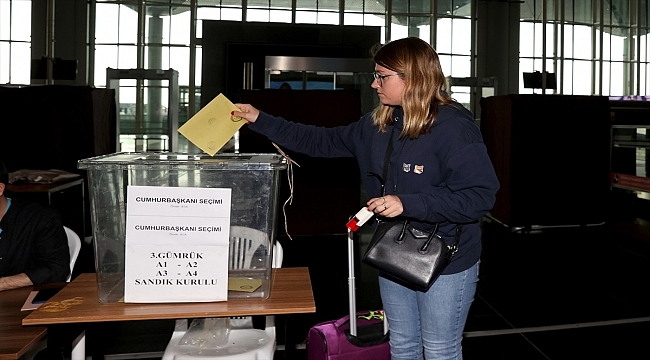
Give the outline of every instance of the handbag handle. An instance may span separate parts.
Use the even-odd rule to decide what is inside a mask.
[[[419,251],[422,252],[422,253],[427,251],[434,237],[437,236],[437,232],[439,228],[439,223],[436,223],[434,228],[429,236],[427,240],[422,246]]]
[[[437,234],[439,227],[439,223],[435,223],[434,229],[432,231],[429,235],[426,242],[425,242],[419,250],[419,252],[423,253],[427,251],[433,239]],[[404,220],[404,223],[401,230],[399,235],[398,236],[395,241],[396,243],[401,244],[404,242],[403,238],[407,229],[409,224],[409,220]]]
[[[453,244],[449,248],[450,251],[448,257],[448,261],[457,252],[460,236],[462,232],[462,228],[463,224],[457,224]],[[421,252],[426,252],[432,241],[435,236],[439,236],[437,234],[439,227],[439,223],[435,223],[434,228],[431,233],[428,237],[426,241],[419,250]],[[403,243],[403,238],[408,227],[409,220],[405,220],[401,231],[395,242],[399,244]]]
[[[408,220],[405,220],[399,235],[398,236],[395,240],[396,243],[401,244],[405,241],[404,240],[403,238],[407,229],[408,225]]]

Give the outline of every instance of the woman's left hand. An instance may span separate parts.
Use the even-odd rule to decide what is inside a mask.
[[[396,217],[400,215],[403,211],[403,206],[401,201],[398,196],[392,195],[386,195],[386,196],[374,198],[370,199],[367,203],[368,210],[385,217]]]

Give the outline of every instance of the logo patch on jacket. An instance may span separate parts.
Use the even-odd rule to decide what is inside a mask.
[[[414,169],[414,173],[417,174],[421,174],[423,173],[424,165],[415,165]]]
[[[402,168],[404,172],[409,172],[411,168],[411,164],[403,163]]]

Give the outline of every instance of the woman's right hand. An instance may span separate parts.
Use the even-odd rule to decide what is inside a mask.
[[[235,106],[241,110],[239,111],[233,111],[230,115],[241,117],[249,123],[254,123],[259,115],[260,112],[256,108],[249,104],[244,104],[236,103]]]
[[[385,217],[391,218],[396,217],[403,213],[404,209],[401,200],[398,196],[394,195],[386,195],[381,197],[373,198],[367,201],[366,205],[368,210]]]

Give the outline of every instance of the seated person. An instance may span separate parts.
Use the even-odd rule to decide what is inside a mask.
[[[46,205],[14,198],[6,198],[5,189],[8,183],[8,172],[5,166],[0,162],[0,291],[34,285],[39,285],[55,282],[65,282],[70,272],[70,257],[67,239],[60,214],[54,209]]]

